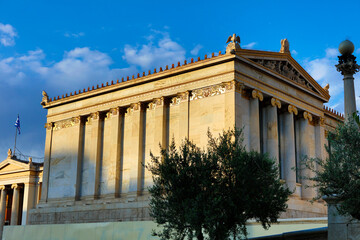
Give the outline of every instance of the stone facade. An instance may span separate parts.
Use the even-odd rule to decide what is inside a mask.
[[[323,201],[311,204],[307,201],[316,195],[316,189],[306,188],[310,183],[300,177],[313,174],[307,170],[293,171],[303,156],[317,157],[322,158],[326,156],[324,145],[326,132],[344,118],[323,106],[330,98],[328,91],[320,86],[291,56],[287,51],[279,53],[234,48],[223,54],[219,54],[187,62],[154,70],[153,74],[138,74],[136,78],[103,84],[99,87],[91,87],[52,99],[45,95],[42,104],[47,111],[46,136],[43,187],[41,193],[41,199],[35,210],[31,210],[30,224],[38,224],[149,220],[147,187],[152,184],[151,174],[143,167],[150,161],[150,151],[159,155],[159,143],[166,148],[173,139],[178,145],[185,136],[201,147],[207,144],[207,134],[208,128],[215,135],[235,126],[243,129],[245,148],[269,153],[280,165],[280,176],[294,192],[289,201],[289,209],[281,217],[290,218],[323,217],[327,214]]]

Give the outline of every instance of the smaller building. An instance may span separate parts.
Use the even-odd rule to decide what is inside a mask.
[[[42,181],[43,163],[32,162],[32,157],[27,161],[17,159],[12,153],[10,148],[6,159],[0,163],[0,218],[0,236],[2,236],[2,230],[4,225],[26,225],[28,222],[28,210],[35,207],[39,200],[41,192]]]

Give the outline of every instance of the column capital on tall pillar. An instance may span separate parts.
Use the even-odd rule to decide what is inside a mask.
[[[20,189],[21,187],[19,184],[15,183],[16,184],[12,184],[11,187],[13,189]]]
[[[337,71],[341,72],[342,75],[353,75],[357,72],[359,71],[360,67],[357,63],[356,61],[356,57],[354,55],[350,54],[344,54],[340,56],[338,56],[339,62],[339,64],[335,65],[337,70]],[[344,79],[345,81],[345,78]]]
[[[53,126],[53,122],[47,122],[49,123],[45,123],[44,128],[48,129],[46,130],[51,130]]]
[[[304,119],[308,120],[309,124],[310,123],[313,121],[313,117],[312,114],[306,111],[304,111],[303,114]]]
[[[7,188],[3,185],[1,185],[0,188],[1,191],[6,189]]]
[[[289,104],[288,107],[288,111],[289,113],[293,113],[294,115],[298,115],[298,109],[293,105]]]
[[[254,89],[255,90],[252,90],[251,94],[252,98],[256,99],[257,98],[261,101],[263,101],[264,98],[262,92],[258,90]]]
[[[281,106],[281,101],[278,99],[273,97],[272,99],[271,97],[271,105],[274,107],[278,107],[280,110]]]

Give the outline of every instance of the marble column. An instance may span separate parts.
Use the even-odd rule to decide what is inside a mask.
[[[93,151],[95,162],[95,177],[94,182],[95,180],[94,189],[94,197],[95,199],[99,198],[100,192],[100,182],[101,154],[101,150],[103,126],[103,118],[104,116],[98,112],[91,114],[92,123],[93,127],[92,132],[93,147],[94,147]]]
[[[121,177],[122,179],[121,172],[122,169],[121,164],[121,158],[123,150],[123,134],[124,128],[123,130],[124,120],[124,110],[121,108],[115,108],[110,110],[112,118],[114,118],[114,125],[113,129],[115,133],[114,136],[117,138],[114,140],[116,144],[116,148],[115,159],[112,159],[116,162],[115,183],[115,197],[120,197],[121,191]]]
[[[307,158],[311,158],[315,157],[315,147],[316,143],[315,138],[315,130],[312,124],[313,118],[311,114],[305,111],[303,114],[303,118],[299,119],[299,141],[300,139],[299,146],[300,146],[299,153],[299,160],[302,161],[299,165],[300,173],[301,186],[301,190],[302,198],[309,200],[315,197],[316,191],[315,193],[315,188],[311,187],[314,184],[314,182],[306,178],[314,177],[315,173],[311,170],[306,167],[303,162]]]
[[[286,184],[291,191],[294,191],[293,195],[300,196],[296,190],[296,173],[294,169],[296,166],[296,154],[295,139],[294,128],[295,130],[294,121],[294,115],[298,114],[297,108],[293,105],[289,105],[287,111],[280,115],[280,130],[281,158],[283,162],[282,167],[283,174]]]
[[[28,214],[29,210],[35,207],[36,196],[36,192],[35,188],[36,188],[35,182],[31,182],[29,183],[24,183],[24,195],[23,202],[22,217],[22,221],[21,225],[26,225],[28,222]]]
[[[263,126],[264,132],[264,152],[268,153],[270,157],[275,159],[277,164],[279,164],[279,147],[278,126],[278,109],[282,108],[281,107],[281,101],[275,98],[271,98],[270,105],[267,105],[264,109],[264,122]]]
[[[259,105],[259,101],[263,101],[263,95],[260,91],[256,90],[251,91],[250,108],[250,149],[255,151],[260,152],[260,118]]]
[[[12,184],[11,187],[13,190],[12,208],[11,211],[11,220],[10,225],[17,225],[18,223],[19,207],[20,199],[20,186],[17,184]]]
[[[5,186],[0,186],[1,193],[0,208],[0,238],[1,238],[3,230],[5,219],[6,205],[7,189],[6,190]]]
[[[50,172],[50,168],[51,148],[52,143],[53,127],[53,123],[46,123],[45,126],[46,130],[45,149],[44,157],[43,176],[43,189],[42,189],[40,202],[43,203],[47,202],[48,198],[48,188]]]

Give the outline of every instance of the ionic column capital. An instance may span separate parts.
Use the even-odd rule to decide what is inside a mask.
[[[308,121],[310,124],[313,120],[312,114],[306,111],[304,111],[303,114],[304,119],[308,120]]]
[[[271,97],[271,104],[274,108],[275,106],[278,107],[280,110],[281,106],[281,101],[278,99],[273,97],[272,99]]]
[[[115,107],[117,108],[111,108],[106,114],[106,118],[111,118],[109,117],[115,116],[119,114],[119,107]]]
[[[48,129],[46,130],[51,130],[53,126],[54,123],[52,122],[48,122],[50,123],[45,123],[44,128]]]
[[[165,101],[164,97],[159,97],[161,98],[155,98],[149,103],[148,104],[148,109],[152,110],[156,108],[157,107],[164,106],[164,101]]]
[[[259,90],[253,89],[251,94],[252,98],[256,99],[257,98],[261,101],[263,101],[263,95]]]
[[[12,184],[11,187],[12,189],[16,189],[16,190],[21,188],[21,186],[20,185],[15,183],[16,184]]]
[[[0,188],[1,191],[5,190],[7,188],[3,185],[1,185]]]
[[[288,105],[288,111],[289,113],[293,113],[294,115],[298,115],[298,111],[296,107],[293,105]]]

